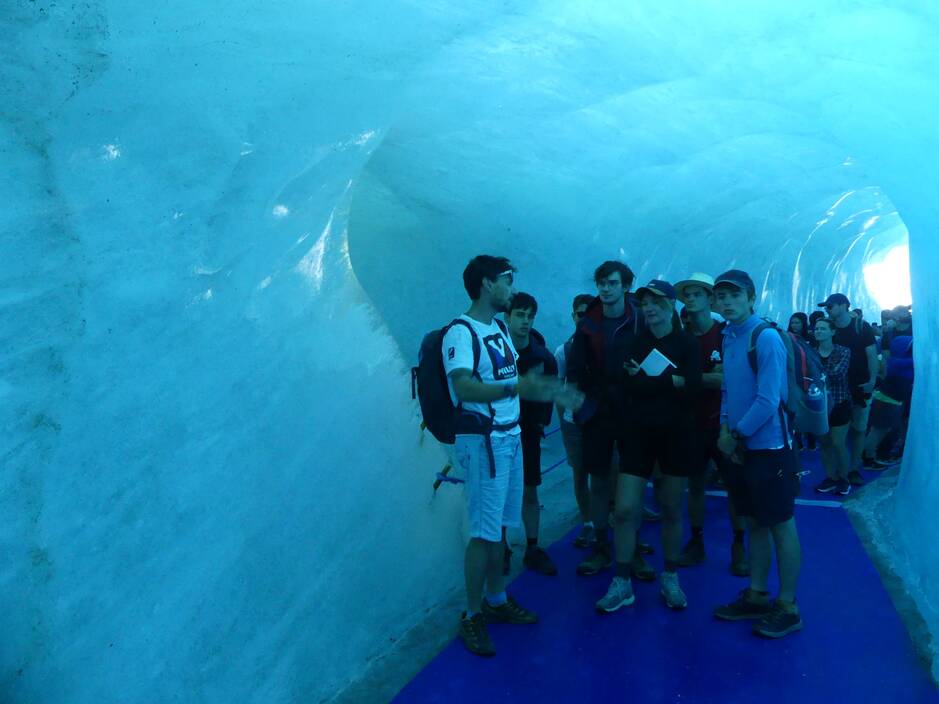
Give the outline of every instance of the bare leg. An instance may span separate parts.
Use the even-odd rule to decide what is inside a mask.
[[[772,559],[772,534],[770,529],[760,525],[752,518],[748,518],[750,537],[749,541],[750,555],[750,590],[756,592],[764,592],[768,591],[767,587],[769,571]]]
[[[829,450],[833,467],[835,474],[834,479],[846,479],[851,467],[846,442],[849,425],[845,425],[832,427],[826,437],[830,438],[831,446]]]
[[[631,563],[636,549],[636,535],[640,524],[641,506],[641,497],[645,487],[646,479],[627,474],[620,475],[617,485],[615,516],[615,558],[617,563]]]
[[[662,540],[666,571],[675,572],[681,551],[682,519],[681,501],[685,480],[679,477],[663,475],[660,481],[659,501],[662,512]]]
[[[779,599],[783,601],[790,603],[795,601],[796,589],[801,566],[801,548],[795,521],[792,517],[787,521],[773,526],[771,530],[776,549],[780,583]]]
[[[467,609],[470,614],[478,613],[481,609],[482,594],[485,581],[490,570],[490,549],[493,545],[497,547],[501,557],[502,543],[494,543],[478,538],[471,538],[465,550],[464,568],[467,599]],[[500,561],[500,574],[501,572],[501,559]]]
[[[525,486],[523,490],[522,517],[523,523],[525,528],[526,536],[529,540],[538,538],[540,526],[540,504],[538,494],[537,486]]]

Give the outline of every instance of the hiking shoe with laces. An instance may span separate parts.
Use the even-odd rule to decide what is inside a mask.
[[[508,576],[511,571],[511,559],[513,552],[507,545],[504,547],[503,564],[503,568],[502,572],[504,576]]]
[[[640,551],[637,550],[631,562],[631,569],[632,573],[638,580],[648,582],[654,581],[656,577],[655,571],[646,561]]]
[[[687,607],[687,598],[680,586],[677,573],[671,572],[662,572],[660,576],[661,593],[666,603],[669,608],[679,610]]]
[[[612,562],[612,551],[609,543],[595,543],[593,553],[578,565],[576,570],[577,574],[582,576],[593,575],[611,566]]]
[[[847,479],[852,486],[863,486],[865,482],[862,476],[858,470],[854,470],[849,473]]]
[[[595,529],[591,526],[583,525],[580,532],[574,539],[573,542],[574,547],[581,548],[588,548],[595,540]]]
[[[484,599],[482,603],[482,608],[481,612],[487,623],[531,624],[538,623],[538,615],[528,610],[523,607],[509,594],[506,602],[498,606],[492,606]]]
[[[846,496],[850,494],[852,487],[849,481],[845,479],[839,479],[838,482],[837,492],[839,495]]]
[[[838,490],[838,481],[830,478],[826,478],[820,483],[815,487],[815,491],[819,493],[830,493],[834,492]]]
[[[763,600],[752,600],[750,588],[744,588],[739,594],[736,600],[728,604],[717,607],[714,611],[715,617],[722,620],[733,621],[749,619],[758,619],[769,613],[773,607],[772,602],[767,598]]]
[[[550,576],[557,575],[558,571],[553,561],[546,551],[536,545],[527,549],[524,555],[523,564],[529,569],[539,574]]]
[[[465,611],[463,612],[460,623],[459,635],[468,651],[476,655],[487,657],[495,656],[496,652],[487,631],[485,618],[482,613],[475,614],[472,618],[468,618]]]
[[[799,611],[781,607],[776,600],[771,611],[766,614],[753,624],[753,632],[758,635],[769,638],[781,638],[804,627]]]
[[[750,567],[745,546],[742,542],[735,541],[732,543],[730,571],[732,575],[740,577],[748,577],[750,572]]]
[[[631,581],[622,577],[617,576],[613,578],[605,596],[596,602],[596,610],[601,613],[611,613],[617,610],[623,606],[628,606],[634,603],[635,599]]]
[[[683,549],[678,561],[678,564],[683,567],[688,567],[705,562],[706,556],[704,543],[702,537],[692,536]]]

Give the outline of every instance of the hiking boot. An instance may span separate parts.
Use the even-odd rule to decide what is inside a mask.
[[[643,542],[637,542],[637,549],[641,554],[648,555],[654,554],[655,550],[651,544]]]
[[[838,482],[837,492],[839,495],[846,496],[850,494],[852,487],[849,481],[845,479],[839,479]]]
[[[598,543],[594,543],[594,549],[592,554],[578,565],[576,570],[577,574],[585,576],[595,574],[611,566],[612,562],[612,551],[609,543]]]
[[[595,540],[595,530],[593,526],[583,525],[579,534],[574,538],[573,543],[574,547],[581,548],[588,548]]]
[[[628,606],[634,603],[635,599],[631,581],[622,577],[616,576],[612,581],[605,596],[596,602],[596,610],[601,613],[611,613],[617,610],[623,606]]]
[[[677,573],[671,572],[662,572],[660,576],[661,593],[666,603],[669,608],[679,610],[687,607],[687,601],[686,596],[680,587]]]
[[[854,470],[849,473],[847,479],[852,486],[863,486],[865,482],[862,476],[858,470]]]
[[[638,580],[643,581],[650,582],[655,580],[656,574],[653,568],[645,560],[640,551],[637,550],[631,562],[631,569],[632,573]]]
[[[466,612],[463,612],[460,623],[459,636],[469,652],[479,656],[490,657],[496,654],[495,650],[486,628],[486,620],[482,613],[478,613],[471,618],[467,618]]]
[[[535,613],[528,610],[523,607],[509,594],[506,602],[498,606],[492,606],[484,599],[482,603],[482,608],[481,613],[484,617],[487,623],[530,624],[538,623],[538,617]]]
[[[815,487],[815,491],[819,493],[830,493],[834,492],[838,490],[838,481],[828,478],[826,478],[820,483]]]
[[[683,549],[678,561],[678,564],[683,567],[687,567],[701,563],[705,561],[706,556],[703,538],[696,536],[692,536]]]
[[[772,610],[773,606],[769,599],[753,601],[749,587],[745,588],[739,594],[735,601],[718,607],[714,610],[715,617],[722,620],[732,621],[750,619],[757,619],[761,618]]]
[[[557,575],[558,571],[551,558],[546,551],[537,546],[532,546],[527,549],[524,555],[523,564],[529,569],[539,574],[550,576]]]
[[[753,633],[769,638],[781,638],[788,634],[803,628],[803,623],[800,615],[797,610],[793,610],[781,607],[777,600],[770,611],[753,624]]]
[[[661,513],[647,506],[643,507],[642,517],[643,521],[652,522],[656,522],[661,521]]]
[[[740,577],[748,577],[750,572],[750,567],[745,546],[743,542],[734,541],[732,544],[730,571],[732,575]]]
[[[511,549],[505,544],[504,550],[503,561],[503,575],[508,576],[511,571],[511,558],[513,553]]]

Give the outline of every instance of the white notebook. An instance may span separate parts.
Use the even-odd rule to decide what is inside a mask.
[[[677,368],[675,364],[664,355],[657,349],[653,348],[646,358],[640,365],[640,369],[644,371],[649,376],[660,376],[669,366]]]

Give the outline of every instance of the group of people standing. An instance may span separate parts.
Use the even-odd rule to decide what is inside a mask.
[[[843,293],[834,293],[818,305],[822,309],[809,316],[800,312],[790,318],[788,331],[803,338],[815,347],[824,364],[829,398],[829,432],[821,438],[803,438],[809,446],[819,441],[826,478],[814,488],[820,493],[849,494],[852,488],[864,484],[860,469],[882,470],[895,461],[893,454],[902,444],[912,396],[913,374],[912,314],[908,307],[899,307],[883,313],[884,323],[880,327],[864,321],[862,309],[851,309],[849,299]]]
[[[545,575],[558,573],[548,554],[538,544],[540,440],[555,404],[561,417],[561,433],[574,477],[574,494],[584,524],[574,544],[591,551],[576,569],[581,576],[612,572],[607,590],[594,604],[599,613],[612,613],[635,602],[632,579],[655,580],[657,575],[641,556],[648,547],[638,541],[646,484],[654,478],[660,511],[664,569],[658,577],[663,604],[672,609],[685,609],[689,601],[680,584],[678,568],[704,561],[704,501],[709,467],[713,463],[728,491],[732,574],[749,578],[749,586],[713,613],[720,620],[752,619],[754,634],[778,639],[803,627],[795,596],[802,555],[793,510],[799,488],[796,431],[785,409],[788,393],[786,348],[778,331],[769,329],[755,312],[756,288],[748,273],[732,269],[715,278],[699,272],[676,284],[654,279],[632,293],[634,273],[623,261],[606,261],[594,270],[595,293],[575,296],[572,305],[573,335],[551,355],[532,326],[539,307],[533,295],[514,292],[514,266],[506,258],[483,255],[472,258],[462,275],[472,305],[443,332],[441,354],[453,407],[468,422],[456,424],[455,457],[463,470],[470,537],[464,563],[468,607],[460,621],[460,636],[470,652],[479,655],[496,654],[486,627],[491,622],[534,623],[539,618],[506,593],[505,529],[525,524],[527,542],[524,565]],[[828,300],[830,316],[813,325],[819,352],[831,369],[863,369],[830,341],[845,325],[840,306],[848,307],[835,295]],[[832,408],[854,428],[861,426],[860,411],[843,407],[844,400],[874,392],[866,377],[855,393],[852,377],[836,391]],[[779,594],[771,600],[768,579],[775,548],[779,578]],[[692,538],[682,547],[685,487]],[[824,448],[834,448],[840,430],[820,439]],[[864,326],[853,329],[861,345],[867,339]],[[680,299],[685,326],[677,312]]]

